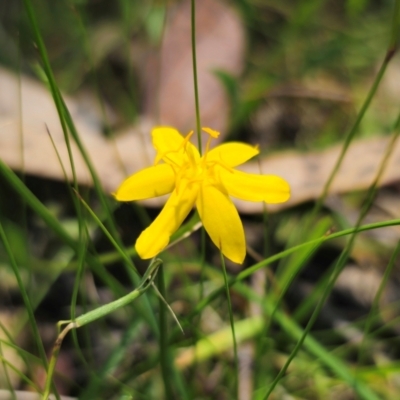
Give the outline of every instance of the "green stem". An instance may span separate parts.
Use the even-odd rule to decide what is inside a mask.
[[[201,301],[204,297],[204,287],[205,267],[205,263],[206,243],[206,233],[204,228],[202,225],[201,232],[201,244],[200,249],[201,253],[200,264],[200,268],[199,289],[199,298]]]
[[[233,315],[228,279],[224,257],[221,250],[220,254],[222,269],[224,278],[224,282],[226,293],[227,300],[228,304],[229,316],[231,329],[233,346],[234,355],[235,375],[235,380],[234,384],[235,390],[235,398],[238,398],[239,394],[238,383],[239,379],[238,358],[237,343],[235,331],[235,325]]]
[[[60,93],[57,88],[56,82],[52,71],[44,42],[41,35],[35,14],[33,5],[30,0],[24,0],[25,9],[34,34],[37,48],[42,60],[44,69],[49,86],[57,111],[65,140],[72,171],[74,186],[77,186],[77,181],[75,168],[66,122],[64,116],[62,103]]]
[[[379,309],[380,301],[384,290],[395,265],[397,260],[400,253],[400,241],[399,241],[391,257],[383,277],[376,294],[373,300],[370,311],[366,320],[363,334],[362,341],[359,348],[357,360],[357,365],[363,365],[365,360],[363,356],[364,351],[367,350],[367,345],[368,343],[367,338],[371,330],[374,319],[374,317],[377,313]]]
[[[196,35],[195,12],[195,0],[191,0],[191,31],[192,53],[193,70],[194,86],[195,103],[196,121],[196,127],[198,142],[198,147],[200,155],[202,155],[202,146],[201,133],[200,110],[199,102],[198,83],[197,67],[196,46]]]
[[[367,198],[361,210],[355,226],[355,230],[351,235],[349,240],[336,263],[331,277],[325,288],[323,295],[321,297],[319,302],[313,312],[301,337],[294,348],[286,362],[271,385],[264,399],[267,400],[270,395],[280,380],[285,374],[290,364],[295,357],[302,346],[307,335],[308,335],[321,311],[324,304],[332,290],[337,279],[345,267],[358,233],[358,229],[361,225],[362,221],[367,214],[374,200],[378,183],[387,165],[389,159],[395,147],[395,143],[399,136],[400,114],[394,126],[394,134],[391,141],[387,146],[387,150],[381,164],[376,176],[368,192]],[[370,395],[361,396],[367,399],[377,398]]]
[[[341,165],[348,148],[359,128],[361,122],[373,99],[389,63],[397,50],[400,19],[400,1],[396,0],[391,29],[391,35],[389,45],[378,73],[366,98],[363,104],[355,122],[345,140],[341,152],[337,161],[323,189],[323,191],[316,204],[313,211],[312,216],[309,220],[311,224],[315,216],[320,210],[328,193],[330,187]]]
[[[357,380],[345,363],[344,363],[338,358],[334,357],[317,341],[313,337],[309,335],[307,331],[302,331],[300,327],[289,317],[284,312],[279,311],[274,313],[274,317],[278,324],[290,335],[294,338],[298,339],[298,343],[303,343],[309,352],[319,359],[334,372],[339,377],[345,381],[350,387],[353,387],[360,399],[375,400],[380,400],[374,392],[361,381]],[[273,311],[273,305],[268,303],[267,308],[270,315]]]
[[[44,367],[47,368],[47,357],[40,336],[39,330],[36,321],[33,308],[27,292],[25,288],[24,283],[19,272],[19,268],[13,254],[13,252],[7,238],[7,237],[0,220],[0,238],[3,243],[4,249],[8,256],[10,264],[18,284],[19,289],[27,312],[37,347],[39,353]]]
[[[120,308],[129,304],[143,294],[152,284],[162,263],[162,259],[153,259],[138,286],[135,290],[116,300],[88,312],[80,316],[73,320],[65,321],[59,321],[58,326],[67,324],[58,336],[54,346],[49,364],[45,386],[42,398],[43,400],[47,400],[50,394],[52,380],[58,356],[63,339],[71,329],[75,329],[81,327],[107,315]]]
[[[267,298],[265,300],[258,295],[246,284],[239,283],[236,288],[241,295],[250,300],[261,304],[265,313],[263,316],[258,316],[237,322],[236,325],[241,337],[241,341],[260,335],[264,330],[265,320],[265,315],[269,318],[273,318],[285,333],[290,337],[296,340],[300,340],[304,333],[303,328],[296,323],[290,315],[280,310],[275,310],[275,304]],[[362,380],[357,379],[353,372],[346,363],[339,358],[333,355],[331,351],[326,350],[317,340],[310,335],[304,337],[304,346],[308,352],[324,365],[334,372],[335,375],[340,378],[356,391],[361,399],[378,400],[376,395],[372,391]],[[244,336],[242,331],[244,327],[246,335]]]
[[[80,138],[68,109],[57,86],[51,67],[44,42],[41,36],[34,10],[31,0],[24,0],[25,8],[27,12],[29,20],[33,30],[39,53],[42,59],[44,69],[57,110],[67,146],[69,145],[69,140],[68,129],[75,142],[92,178],[94,186],[106,217],[108,224],[108,228],[114,237],[122,247],[122,242],[120,242],[117,229],[115,225],[109,202],[103,191],[101,183],[90,158]],[[132,270],[129,264],[124,263],[127,273],[134,285],[138,285],[139,279],[136,274]],[[151,313],[150,304],[146,303],[143,306],[147,308],[146,312]],[[74,186],[77,191],[77,182],[75,174],[74,177]],[[72,158],[72,153],[68,152],[73,169]],[[77,211],[79,216],[80,211],[78,207]]]
[[[240,273],[235,277],[228,280],[229,287],[245,279],[253,274],[258,270],[274,262],[300,250],[307,246],[320,245],[329,240],[344,236],[350,235],[354,233],[392,226],[400,225],[400,219],[394,219],[392,220],[379,222],[360,226],[357,228],[350,228],[321,237],[295,246],[269,257],[262,261],[253,265]],[[187,318],[192,318],[199,313],[225,290],[225,286],[222,286],[216,289],[205,298],[199,302],[195,309],[190,314]]]
[[[167,316],[167,310],[164,303],[160,297],[159,302],[159,328],[160,334],[159,338],[160,352],[160,361],[161,369],[165,392],[165,399],[173,399],[173,391],[171,385],[170,357],[169,353],[168,344]],[[163,269],[160,269],[157,280],[158,289],[161,294],[164,299],[166,294],[165,286]]]

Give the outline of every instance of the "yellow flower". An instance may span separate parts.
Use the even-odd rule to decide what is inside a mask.
[[[209,146],[212,139],[218,137],[219,133],[209,128],[202,128],[209,136],[205,152],[201,158],[198,150],[189,140],[193,131],[183,138],[175,128],[165,127],[157,127],[152,130],[153,145],[157,152],[154,165],[138,172],[125,180],[114,195],[118,201],[129,201],[147,199],[171,193],[163,209],[151,225],[141,233],[135,244],[138,255],[144,259],[152,258],[162,251],[168,244],[171,236],[179,227],[195,205],[204,227],[211,239],[227,258],[237,263],[242,263],[247,252],[243,227],[237,211],[229,196],[248,201],[274,203],[286,202],[290,196],[290,189],[288,183],[278,176],[249,174],[233,169],[259,153],[258,148],[243,143],[233,142],[224,143],[209,151]]]

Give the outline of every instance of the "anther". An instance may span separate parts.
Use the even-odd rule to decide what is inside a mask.
[[[202,127],[202,130],[207,133],[213,138],[218,138],[220,134],[221,133],[217,131],[207,127]]]

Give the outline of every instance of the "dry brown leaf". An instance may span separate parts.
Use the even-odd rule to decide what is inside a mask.
[[[18,76],[3,69],[0,69],[0,137],[0,158],[13,169],[31,174],[60,180],[64,179],[62,169],[46,129],[47,126],[70,180],[72,175],[67,149],[58,116],[52,99],[45,87],[32,79],[22,76]],[[80,107],[78,103],[66,97],[65,99],[81,139],[85,146],[104,186],[106,192],[113,190],[124,179],[125,174],[118,157],[118,153],[112,142],[104,138],[101,134],[100,124],[96,124],[96,116],[88,116],[86,110]],[[148,134],[151,124],[146,127],[143,141],[140,134],[142,127],[146,125],[144,121],[135,128],[135,133],[130,134],[128,148],[125,147],[125,137],[121,137],[119,141],[122,156],[126,159],[130,172],[150,164],[154,154],[147,155],[147,150],[150,146]],[[83,184],[91,185],[92,183],[88,170],[75,144],[71,143],[78,181]]]
[[[335,145],[325,150],[303,153],[295,151],[272,155],[261,159],[260,164],[253,162],[244,165],[242,169],[247,172],[279,175],[289,182],[292,194],[290,200],[286,203],[275,205],[269,205],[269,209],[273,211],[289,207],[306,201],[315,199],[319,197],[338,159],[342,145]],[[346,154],[339,170],[330,188],[329,193],[341,193],[365,189],[372,185],[387,150],[390,139],[389,137],[376,137],[365,139],[357,140],[352,143]],[[398,140],[385,170],[380,180],[379,185],[389,184],[400,180],[400,143]],[[262,212],[262,205],[257,203],[241,202],[237,202],[240,212],[249,213]]]
[[[63,179],[62,169],[50,139],[45,131],[47,125],[66,170],[69,180],[72,176],[69,159],[56,109],[49,93],[42,85],[24,76],[19,77],[0,68],[0,156],[11,168],[31,174],[57,179]],[[205,0],[196,4],[197,20],[197,51],[202,123],[225,132],[228,115],[228,104],[223,87],[213,73],[213,69],[222,69],[232,74],[238,74],[242,69],[244,49],[244,32],[237,15],[224,4],[209,0]],[[153,68],[142,68],[149,74],[146,87],[147,105],[145,109],[149,116],[154,107],[160,107],[160,123],[173,125],[184,130],[194,128],[194,105],[190,34],[190,2],[181,2],[173,11],[169,17],[161,51],[162,62],[159,80]],[[151,164],[154,156],[150,141],[149,132],[154,123],[145,118],[135,127],[126,129],[113,144],[101,135],[100,117],[94,115],[88,116],[87,111],[76,102],[66,98],[66,102],[81,138],[89,154],[106,192],[113,191],[124,178],[127,171],[131,173]],[[92,182],[86,166],[73,143],[74,162],[78,181],[91,186]]]
[[[39,393],[35,393],[27,391],[21,391],[17,390],[9,391],[5,389],[0,389],[0,400],[40,400],[44,397]],[[58,398],[62,400],[77,400],[77,397],[61,396],[56,397],[55,395],[51,394],[50,394],[48,398],[50,400],[54,400]]]
[[[18,76],[0,69],[0,115],[0,158],[13,169],[40,176],[57,179],[63,179],[62,170],[44,125],[48,126],[67,171],[70,180],[71,170],[63,135],[51,96],[43,86],[29,78]],[[104,190],[109,193],[115,190],[127,175],[152,164],[154,152],[150,142],[150,133],[152,122],[144,119],[134,128],[129,129],[117,136],[114,142],[108,140],[99,134],[99,126],[92,122],[96,118],[89,118],[83,109],[70,99],[66,100],[83,142],[99,176]],[[320,195],[338,157],[341,146],[338,145],[322,151],[304,153],[293,151],[260,158],[262,162],[251,162],[243,166],[243,170],[254,173],[274,174],[284,177],[290,183],[292,191],[291,199],[287,203],[267,206],[272,211],[280,210],[316,198]],[[350,147],[339,171],[330,189],[330,193],[340,193],[368,188],[374,179],[386,151],[389,139],[387,136],[355,141]],[[391,183],[400,180],[400,143],[397,143],[387,168],[380,181],[381,185]],[[91,185],[92,182],[86,166],[74,144],[73,151],[78,180],[82,184]],[[257,213],[262,211],[262,204],[237,201],[239,210],[244,213]],[[146,204],[160,206],[164,199],[156,199]]]
[[[212,71],[218,69],[223,70],[235,76],[239,75],[243,68],[244,51],[245,45],[243,27],[236,13],[225,4],[214,0],[201,0],[196,3],[196,46],[201,120],[202,126],[209,126],[223,133],[227,130],[229,103],[224,88]],[[155,66],[154,59],[144,70],[146,74],[145,103],[145,114],[155,120],[162,125],[171,125],[183,132],[187,132],[195,128],[195,114],[194,91],[192,61],[190,1],[179,2],[179,4],[168,15],[166,27],[161,50],[160,66]],[[156,89],[158,82],[160,86],[158,92]]]

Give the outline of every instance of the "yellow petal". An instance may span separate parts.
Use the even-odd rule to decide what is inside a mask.
[[[239,199],[256,202],[261,201],[268,203],[279,203],[287,201],[290,196],[290,188],[288,183],[283,178],[272,175],[260,175],[247,173],[236,170],[228,171],[222,168],[219,168],[220,176],[220,180],[230,195]]]
[[[207,157],[207,161],[215,161],[220,162],[224,164],[229,167],[234,167],[242,164],[258,154],[259,154],[258,148],[247,144],[236,142],[230,142],[219,145],[208,152]]]
[[[136,250],[139,256],[143,259],[148,259],[154,257],[164,249],[168,245],[171,235],[175,232],[192,209],[196,199],[198,191],[198,185],[182,185],[178,193],[174,190],[160,213],[150,226],[141,233],[135,244]]]
[[[191,154],[197,161],[200,157],[197,148],[189,141],[184,145],[185,139],[175,128],[169,127],[157,127],[152,130],[152,139],[153,145],[157,152],[156,162],[157,160],[162,159],[166,162],[181,166],[183,162],[187,161],[187,153]]]
[[[162,164],[150,167],[142,170],[128,177],[120,186],[114,195],[118,201],[129,201],[147,199],[163,195],[169,193],[173,190],[175,183],[175,175],[171,166],[166,164]]]
[[[206,231],[215,245],[221,250],[225,257],[236,263],[242,264],[246,254],[246,248],[244,232],[240,218],[236,209],[229,197],[215,186],[209,185],[203,185],[200,190],[196,206]]]

